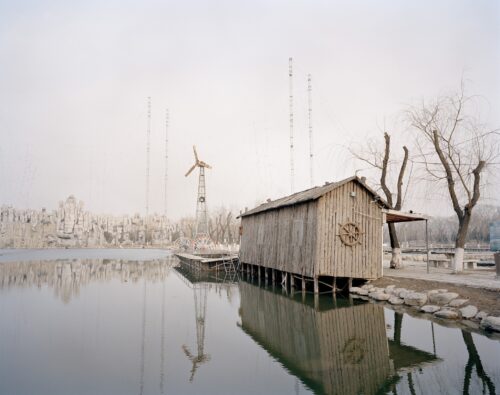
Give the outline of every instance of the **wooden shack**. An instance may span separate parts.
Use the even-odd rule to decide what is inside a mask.
[[[302,191],[274,201],[269,201],[253,209],[241,214],[241,228],[240,261],[244,270],[263,272],[267,278],[269,269],[272,276],[280,276],[286,281],[289,277],[291,284],[298,279],[303,283],[308,280],[314,281],[314,291],[318,291],[318,283],[335,283],[337,279],[373,279],[382,277],[383,241],[383,225],[386,220],[387,205],[383,199],[361,179],[355,176],[341,181]],[[398,213],[397,222],[409,219],[402,213]]]

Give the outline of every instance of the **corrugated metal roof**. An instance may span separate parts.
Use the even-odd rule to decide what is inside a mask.
[[[384,207],[387,206],[386,202],[371,188],[357,176],[352,176],[341,181],[329,183],[322,186],[312,188],[269,202],[263,204],[240,215],[240,217],[244,217],[267,211],[298,204],[317,199],[327,193],[339,187],[340,186],[352,181],[356,181],[370,192],[375,197],[379,199]]]

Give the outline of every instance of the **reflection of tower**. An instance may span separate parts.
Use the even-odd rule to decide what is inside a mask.
[[[186,177],[197,167],[199,167],[199,174],[198,193],[197,198],[196,221],[196,231],[195,236],[208,235],[208,220],[206,204],[206,198],[205,175],[205,168],[211,169],[211,166],[203,161],[199,160],[195,145],[193,148],[195,159],[195,163],[188,171],[185,175]]]
[[[140,364],[140,383],[139,394],[142,395],[144,391],[144,386],[145,352],[145,347],[146,325],[146,300],[147,286],[146,288],[147,279],[144,277],[143,297],[142,316],[142,339],[141,343]]]
[[[162,300],[161,309],[162,309],[161,316],[161,342],[160,349],[161,347],[160,362],[160,393],[164,395],[164,381],[165,377],[164,366],[165,356],[164,358],[165,350],[165,280],[163,280],[162,285]]]
[[[194,375],[199,365],[210,360],[210,356],[208,354],[204,354],[205,322],[206,315],[207,295],[207,287],[201,284],[195,284],[193,290],[194,294],[196,326],[197,344],[197,355],[193,355],[189,350],[186,345],[182,346],[184,352],[192,363],[190,381],[193,381]]]

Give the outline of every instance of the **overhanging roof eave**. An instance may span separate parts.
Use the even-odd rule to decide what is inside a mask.
[[[422,221],[429,220],[430,217],[422,214],[414,213],[409,213],[391,209],[383,209],[386,216],[386,223],[412,222],[413,221]]]

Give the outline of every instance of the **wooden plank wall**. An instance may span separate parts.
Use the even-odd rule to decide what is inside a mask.
[[[317,233],[316,229],[317,213],[317,205],[315,201],[311,201],[293,206],[281,208],[242,218],[242,234],[240,250],[240,262],[264,266],[271,268],[312,277],[314,273],[314,264]]]
[[[317,393],[338,394],[376,394],[390,374],[390,363],[383,307],[375,304],[367,304],[321,311],[293,300],[286,296],[266,290],[245,282],[240,282],[241,305],[240,312],[242,327],[256,341],[289,370]]]
[[[316,275],[373,279],[382,276],[382,234],[383,214],[378,203],[373,202],[373,196],[356,181],[352,181],[327,193],[318,200],[318,221],[316,244]],[[362,233],[361,238],[361,243],[354,246],[346,246],[339,237],[340,224],[352,222],[358,225]],[[351,192],[355,192],[356,196],[351,198]]]

